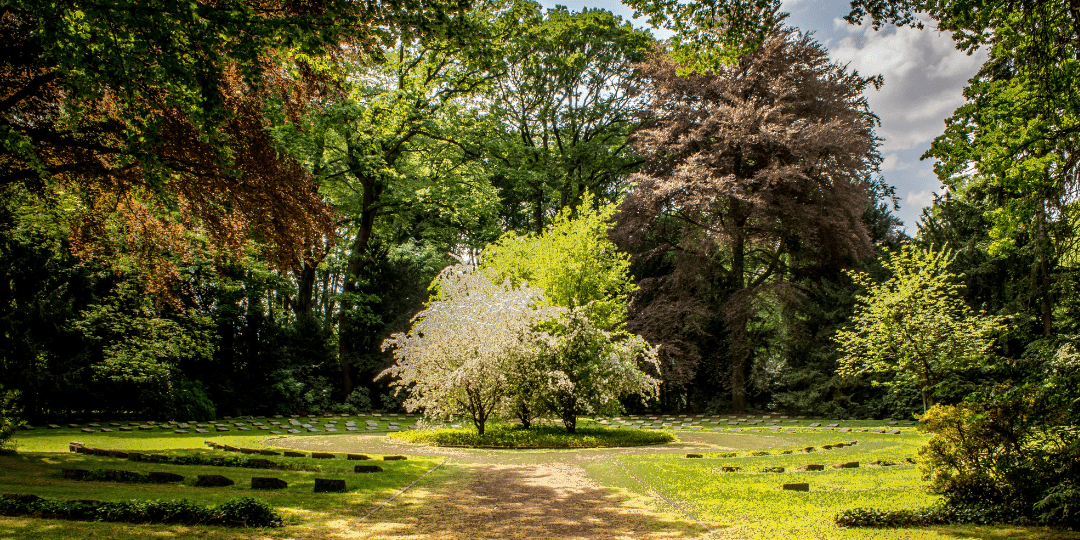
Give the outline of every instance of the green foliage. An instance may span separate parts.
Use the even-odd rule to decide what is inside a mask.
[[[676,437],[668,431],[652,431],[629,429],[579,428],[576,433],[568,433],[561,429],[548,426],[536,426],[526,429],[521,426],[506,424],[491,424],[481,436],[472,428],[444,428],[414,430],[388,434],[391,438],[406,442],[439,446],[492,447],[503,448],[582,448],[636,446],[668,443],[676,441]]]
[[[922,417],[922,429],[934,435],[920,452],[924,475],[933,491],[942,494],[950,507],[995,516],[996,521],[1025,518],[1060,526],[1075,526],[1080,523],[1078,491],[1074,479],[1080,476],[1080,435],[1071,428],[1080,416],[1080,407],[1075,398],[1080,387],[1080,365],[1074,344],[1068,342],[1050,350],[1032,351],[1018,368],[1023,371],[1041,373],[1037,381],[1016,385],[999,385],[970,401],[954,406],[935,406]]]
[[[113,296],[105,299],[102,303],[89,306],[74,325],[92,343],[100,348],[100,361],[93,366],[98,377],[116,382],[168,385],[172,374],[181,359],[198,361],[212,358],[214,351],[214,337],[209,328],[209,319],[192,311],[180,314],[177,318],[166,318],[154,306],[151,299],[135,288],[132,282],[122,284]]]
[[[653,27],[671,31],[675,34],[671,44],[672,57],[683,66],[683,73],[693,72],[702,73],[713,71],[721,65],[735,62],[740,56],[755,51],[775,25],[784,17],[779,12],[780,2],[776,0],[710,0],[695,2],[680,2],[676,0],[630,0],[625,3],[635,9],[635,16],[645,14]]]
[[[176,418],[201,421],[217,419],[215,406],[201,382],[182,379],[174,390],[172,411]]]
[[[641,121],[636,115],[641,98],[627,85],[638,73],[637,63],[643,62],[656,46],[653,36],[608,11],[586,8],[577,13],[560,6],[544,11],[539,4],[529,0],[516,2],[501,19],[507,28],[493,71],[499,74],[484,92],[484,127],[483,146],[502,204],[500,215],[505,230],[541,232],[555,211],[580,205],[583,194],[590,190],[600,201],[615,202],[629,189],[628,176],[640,166],[640,159],[628,148],[627,137]]]
[[[161,501],[157,500],[146,501],[132,500],[104,502],[100,501],[44,499],[32,496],[0,498],[0,515],[13,516],[31,516],[39,518],[134,523],[174,523],[190,525],[220,525],[236,527],[268,527],[281,525],[281,517],[267,504],[248,497],[238,498],[214,507],[198,505],[186,500]]]
[[[17,407],[17,402],[20,396],[20,392],[16,390],[5,390],[2,384],[0,386],[0,450],[8,445],[16,431],[23,423],[18,416],[21,411]]]
[[[593,326],[603,329],[617,329],[624,326],[629,295],[636,288],[629,273],[629,255],[618,250],[607,236],[615,204],[604,204],[594,208],[594,197],[586,193],[580,206],[561,210],[543,234],[520,235],[512,231],[505,234],[496,242],[487,246],[481,256],[480,268],[492,270],[499,280],[508,279],[516,286],[538,287],[544,294],[543,305],[584,309]]]
[[[955,276],[947,270],[955,256],[949,251],[920,250],[908,244],[882,261],[892,276],[883,282],[877,283],[866,273],[852,273],[854,280],[868,289],[858,297],[859,304],[853,316],[851,329],[837,332],[836,339],[843,353],[837,373],[847,376],[877,373],[898,374],[917,382],[923,397],[924,411],[932,404],[934,391],[950,372],[984,362],[993,342],[992,335],[1002,327],[999,318],[977,314],[964,304]]]
[[[835,523],[840,526],[849,527],[920,527],[953,522],[962,523],[963,521],[945,511],[939,506],[916,509],[882,510],[871,508],[855,508],[842,511],[834,517]]]

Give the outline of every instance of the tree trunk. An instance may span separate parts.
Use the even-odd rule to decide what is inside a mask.
[[[731,361],[732,409],[734,413],[739,414],[745,413],[747,404],[747,393],[746,372],[747,362],[750,351],[747,329],[748,319],[747,315],[748,309],[737,304],[728,306],[729,313],[734,311],[734,316],[725,317],[726,321],[728,338],[728,349]],[[743,298],[738,298],[745,288],[745,240],[742,234],[736,234],[732,245],[731,282],[733,287],[736,303],[750,300]],[[736,225],[741,228],[742,224]]]
[[[290,303],[297,318],[308,317],[312,315],[314,304],[314,287],[316,279],[316,269],[318,262],[313,260],[309,257],[305,257],[302,263],[302,267],[297,279],[298,283],[297,294]]]
[[[363,204],[357,236],[352,244],[343,284],[338,323],[339,361],[342,374],[343,387],[346,397],[354,390],[350,370],[350,356],[352,351],[349,345],[348,334],[351,327],[350,314],[352,307],[350,295],[358,290],[358,279],[368,260],[367,253],[377,213],[376,205],[382,192],[373,179],[356,175],[363,188]],[[352,166],[351,151],[350,147],[349,165]]]
[[[562,413],[562,419],[565,427],[568,433],[572,434],[576,433],[576,407],[570,405],[564,407]]]

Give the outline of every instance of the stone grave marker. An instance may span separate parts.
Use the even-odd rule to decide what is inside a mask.
[[[810,490],[809,483],[787,483],[782,485],[783,490],[798,491],[807,492]]]
[[[325,479],[315,478],[314,492],[318,493],[327,492],[345,492],[347,488],[345,480],[339,479]]]
[[[198,475],[197,480],[194,486],[199,487],[225,487],[235,485],[234,481],[221,475]]]

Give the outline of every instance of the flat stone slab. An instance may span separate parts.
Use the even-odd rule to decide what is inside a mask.
[[[368,460],[372,459],[369,456],[361,454],[347,454],[347,460]]]
[[[288,486],[287,482],[278,478],[262,477],[252,477],[251,482],[251,489],[258,489],[273,490],[280,489],[286,489]]]
[[[286,457],[298,457],[303,458],[308,456],[305,453],[292,451],[284,451],[283,454]]]
[[[328,492],[344,492],[347,490],[346,481],[342,479],[322,479],[316,478],[313,492],[317,493]]]
[[[832,465],[833,468],[838,469],[855,468],[859,468],[859,462],[855,461],[855,462],[840,463]]]
[[[797,470],[804,471],[823,471],[825,467],[823,464],[810,464],[799,467]]]
[[[388,461],[392,461],[407,460],[407,457],[402,455],[386,455],[388,456],[383,456],[383,460]]]
[[[163,484],[168,483],[176,483],[184,481],[184,476],[175,473],[167,472],[150,472],[148,476],[151,483]]]
[[[359,473],[367,473],[382,472],[383,470],[380,466],[374,465],[355,465],[354,468],[354,472]]]
[[[685,454],[685,458],[703,458],[703,454],[691,453]]]
[[[194,485],[197,487],[225,487],[235,485],[234,481],[221,475],[198,475],[198,479]]]
[[[809,483],[788,483],[782,485],[783,490],[800,491],[809,492]]]

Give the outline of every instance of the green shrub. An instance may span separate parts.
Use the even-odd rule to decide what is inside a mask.
[[[135,523],[173,523],[191,525],[206,524],[232,526],[255,527],[281,526],[281,517],[267,504],[248,497],[231,500],[216,507],[199,506],[186,500],[172,501],[142,501],[134,500],[105,502],[99,501],[45,499],[30,495],[0,497],[0,515],[13,516],[29,516],[54,519]]]
[[[281,517],[267,504],[250,497],[241,497],[221,504],[217,508],[226,524],[237,526],[256,527],[269,525],[275,523],[280,523]]]
[[[0,450],[8,445],[14,434],[16,429],[22,425],[22,421],[18,418],[19,410],[15,404],[18,399],[20,394],[17,390],[6,391],[2,385],[0,385]]]
[[[216,419],[217,415],[215,406],[201,382],[183,379],[173,393],[173,414],[176,418],[191,419],[199,421],[206,421]]]
[[[406,442],[444,446],[523,448],[578,448],[635,446],[668,443],[676,440],[674,435],[666,431],[653,431],[630,429],[578,428],[576,433],[572,434],[563,429],[550,426],[537,426],[527,429],[520,426],[503,424],[493,424],[488,426],[483,436],[478,435],[476,429],[471,427],[458,429],[446,428],[429,430],[425,429],[390,434],[387,436]]]

